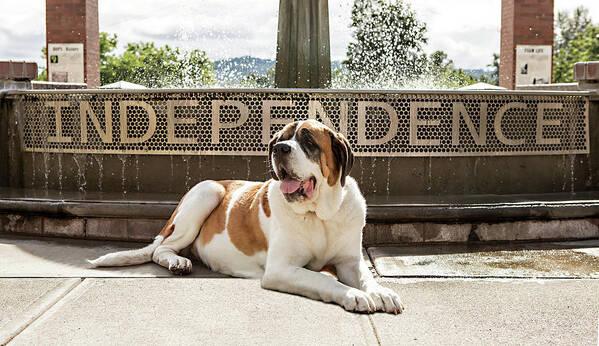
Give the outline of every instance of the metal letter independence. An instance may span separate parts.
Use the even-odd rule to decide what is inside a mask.
[[[471,156],[568,154],[589,152],[588,101],[584,95],[551,93],[486,92],[478,93],[401,91],[397,92],[337,91],[234,90],[154,90],[139,92],[104,91],[28,92],[19,96],[19,109],[24,120],[23,135],[25,151],[41,152],[139,154],[266,155],[268,142],[271,136],[289,122],[311,118],[319,120],[347,136],[357,156]]]

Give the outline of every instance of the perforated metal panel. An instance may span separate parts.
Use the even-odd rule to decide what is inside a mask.
[[[507,92],[492,93],[320,91],[224,90],[167,91],[156,90],[140,92],[27,92],[20,95],[25,150],[39,152],[165,154],[266,155],[268,138],[290,121],[315,118],[345,133],[357,156],[472,156],[589,153],[588,100],[584,95],[573,93],[554,94]]]

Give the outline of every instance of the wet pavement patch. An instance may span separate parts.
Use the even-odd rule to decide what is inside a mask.
[[[599,240],[588,241],[510,244],[453,244],[414,246],[374,247],[368,248],[368,252],[379,275],[387,277],[484,277],[531,278],[599,278]]]

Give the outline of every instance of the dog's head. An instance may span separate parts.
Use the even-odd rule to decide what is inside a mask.
[[[349,143],[343,135],[334,131],[317,121],[312,120],[291,123],[287,125],[273,137],[269,144],[269,160],[272,178],[280,182],[280,189],[288,203],[316,203],[322,195],[336,191],[340,194],[341,190],[352,167],[354,159]]]

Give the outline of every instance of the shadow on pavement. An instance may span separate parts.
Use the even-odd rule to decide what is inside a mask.
[[[86,260],[95,258],[111,252],[140,248],[146,245],[141,243],[54,238],[25,236],[0,233],[0,254],[3,264],[0,268],[0,277],[167,277],[171,278],[178,277],[173,275],[166,269],[154,263],[148,263],[140,265],[120,267],[92,268]],[[192,274],[182,277],[230,278],[227,276],[213,272],[196,259],[192,261],[194,266]]]

